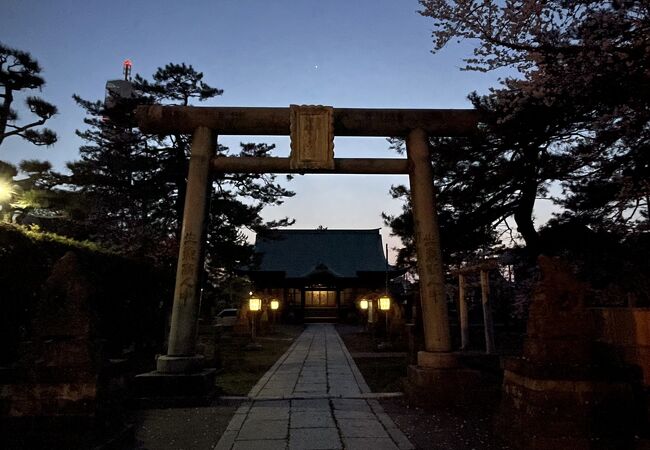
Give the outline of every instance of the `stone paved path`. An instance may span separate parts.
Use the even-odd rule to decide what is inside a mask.
[[[249,394],[251,401],[241,406],[236,412],[216,447],[217,450],[239,450],[250,449],[258,450],[363,449],[379,450],[390,449],[414,449],[412,445],[381,407],[370,390],[334,327],[329,324],[311,324],[288,350],[260,380]]]

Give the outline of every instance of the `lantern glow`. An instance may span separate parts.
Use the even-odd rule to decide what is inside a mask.
[[[249,300],[249,307],[250,311],[254,311],[252,312],[259,311],[261,308],[261,298],[251,297]]]
[[[272,299],[270,303],[270,306],[272,310],[276,310],[279,309],[279,301],[276,299]]]
[[[390,297],[386,296],[383,296],[379,298],[379,309],[383,311],[388,311],[390,308]]]
[[[368,308],[368,300],[364,299],[362,299],[359,304],[360,308],[363,310],[367,310]]]

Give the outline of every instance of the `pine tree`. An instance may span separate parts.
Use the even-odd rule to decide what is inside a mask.
[[[6,137],[19,136],[36,145],[51,145],[56,142],[57,136],[53,131],[47,128],[37,128],[44,124],[57,113],[57,107],[36,96],[28,96],[25,101],[26,108],[39,118],[30,122],[22,124],[18,124],[19,116],[16,110],[12,108],[17,93],[24,91],[43,88],[45,81],[40,75],[42,70],[39,64],[29,53],[8,47],[0,43],[0,96],[2,100],[0,104],[0,146]]]
[[[87,144],[81,148],[81,160],[68,166],[72,173],[69,182],[86,195],[91,202],[90,220],[97,230],[96,238],[126,253],[150,257],[172,266],[177,255],[190,150],[190,135],[161,136],[145,136],[129,122],[128,116],[136,104],[152,103],[189,105],[194,100],[203,101],[222,94],[220,89],[213,88],[203,81],[203,75],[190,65],[180,64],[169,64],[157,70],[150,81],[138,75],[134,80],[134,97],[112,112],[105,111],[101,102],[90,102],[75,96],[76,101],[89,114],[85,121],[89,128],[78,133]],[[209,225],[207,231],[206,260],[211,288],[234,274],[234,268],[248,262],[253,252],[242,229],[246,228],[263,233],[267,228],[291,224],[289,219],[266,223],[259,214],[266,205],[281,204],[284,198],[294,194],[277,183],[275,176],[260,174],[224,174],[214,177],[211,186],[211,199]],[[275,146],[263,144],[242,144],[238,155],[264,157],[269,155]],[[233,154],[228,148],[218,145],[217,155]]]

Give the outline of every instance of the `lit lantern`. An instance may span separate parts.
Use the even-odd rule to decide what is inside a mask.
[[[362,299],[359,304],[360,308],[363,310],[367,310],[368,308],[368,300],[364,299]]]
[[[259,311],[261,308],[261,298],[251,297],[249,300],[249,309],[254,312]]]
[[[272,299],[270,303],[270,306],[272,310],[276,310],[279,309],[279,301],[276,299]]]
[[[386,296],[383,296],[379,298],[379,309],[383,311],[387,311],[390,310],[390,297]]]

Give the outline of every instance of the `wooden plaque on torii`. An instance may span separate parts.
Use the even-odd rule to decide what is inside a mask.
[[[291,146],[290,165],[291,169],[321,169],[335,170],[334,153],[333,108],[328,106],[296,105],[290,105],[290,128]]]

